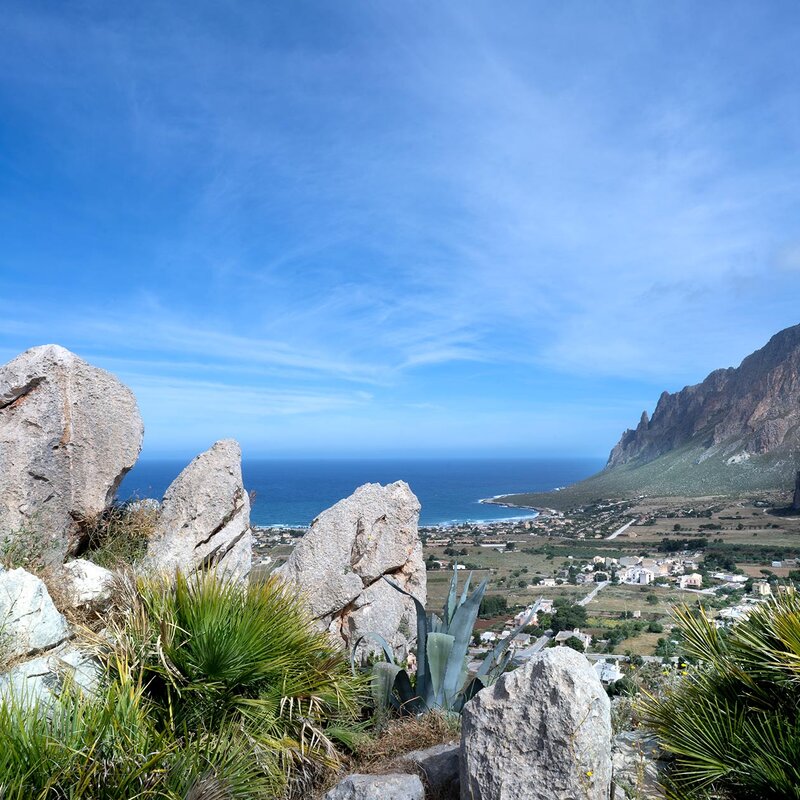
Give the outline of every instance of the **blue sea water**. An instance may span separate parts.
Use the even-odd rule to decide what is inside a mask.
[[[389,483],[398,480],[407,481],[422,503],[420,524],[437,525],[468,521],[490,521],[534,516],[532,512],[479,503],[481,499],[504,494],[549,490],[567,485],[586,477],[603,467],[603,462],[597,459],[412,459],[244,460],[243,472],[246,489],[256,491],[251,516],[253,524],[261,526],[277,525],[306,526],[322,511],[367,482]],[[160,497],[187,462],[174,460],[144,460],[137,464],[125,479],[118,494],[123,500],[132,497]]]

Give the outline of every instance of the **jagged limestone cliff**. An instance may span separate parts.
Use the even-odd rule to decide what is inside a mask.
[[[602,497],[645,495],[697,496],[792,488],[800,462],[800,324],[777,333],[766,345],[744,359],[739,367],[716,370],[700,383],[675,393],[663,392],[651,417],[644,411],[637,427],[626,431],[612,449],[605,470],[558,493],[517,495],[503,500],[515,504],[562,508]]]

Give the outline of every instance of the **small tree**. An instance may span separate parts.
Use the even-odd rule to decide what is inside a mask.
[[[585,647],[583,642],[579,638],[572,636],[564,641],[564,646],[565,646],[582,653],[585,652]]]

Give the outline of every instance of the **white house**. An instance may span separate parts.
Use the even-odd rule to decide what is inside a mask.
[[[591,635],[582,632],[576,628],[570,631],[561,631],[556,634],[555,641],[557,645],[561,645],[570,638],[575,638],[582,642],[584,649],[588,649],[592,641]]]
[[[702,589],[702,575],[695,573],[680,576],[679,581],[679,589],[693,588]]]
[[[607,662],[604,658],[594,663],[594,668],[602,683],[606,685],[613,683],[623,677],[623,673],[620,669],[616,661]]]

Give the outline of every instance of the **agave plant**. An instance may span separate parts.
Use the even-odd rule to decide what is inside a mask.
[[[800,596],[792,589],[761,605],[728,631],[719,630],[702,612],[684,607],[675,613],[684,638],[684,650],[700,662],[664,696],[650,696],[645,709],[646,721],[672,759],[666,782],[668,797],[689,800],[721,797],[743,800],[762,798],[800,798]]]
[[[510,663],[509,645],[527,623],[527,619],[485,657],[479,669],[473,676],[469,677],[467,652],[481,603],[488,584],[486,578],[470,593],[472,573],[468,577],[459,597],[458,580],[456,565],[441,618],[433,613],[428,614],[422,603],[388,578],[384,578],[394,589],[412,599],[416,608],[417,626],[417,667],[415,681],[395,660],[393,650],[382,636],[372,633],[358,640],[352,649],[351,662],[355,671],[356,650],[364,639],[371,638],[381,646],[385,659],[372,666],[372,687],[374,700],[379,707],[390,706],[404,713],[420,714],[436,709],[460,713],[465,703],[482,688],[493,683]]]

